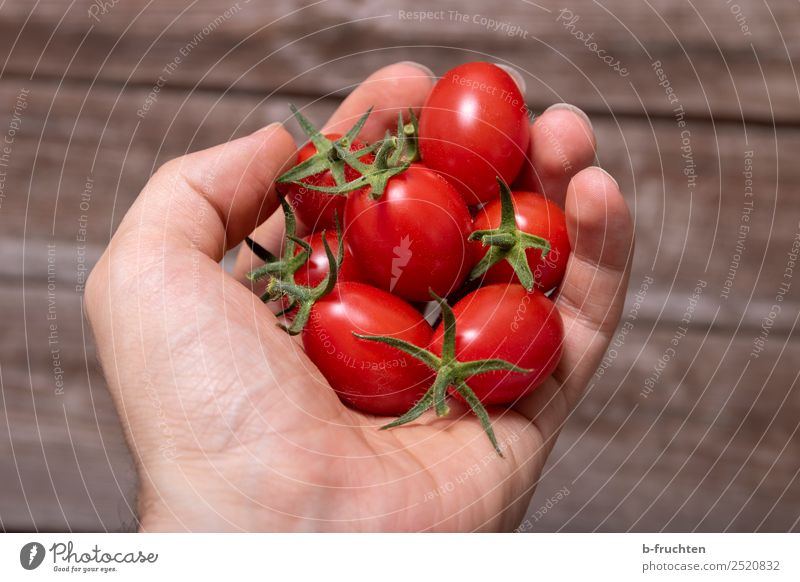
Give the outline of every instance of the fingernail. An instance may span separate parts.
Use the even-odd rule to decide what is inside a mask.
[[[252,133],[258,134],[261,133],[270,133],[284,126],[281,122],[274,122]]]
[[[524,79],[519,71],[513,67],[503,64],[496,63],[497,66],[505,71],[510,75],[517,85],[523,95],[525,95],[526,91],[526,83]]]
[[[545,113],[552,110],[566,110],[570,111],[575,114],[583,120],[591,131],[593,131],[593,127],[591,122],[589,118],[586,113],[579,108],[571,104],[565,103],[557,103],[547,108],[544,112]]]
[[[619,185],[616,179],[607,171],[603,168],[598,166],[595,167],[602,172],[614,183],[617,188],[618,189],[619,189]]]
[[[400,65],[406,65],[414,67],[422,71],[425,75],[434,80],[436,79],[434,72],[428,67],[422,64],[412,61],[404,61],[397,63]]]

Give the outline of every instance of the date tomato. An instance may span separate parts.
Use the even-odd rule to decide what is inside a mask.
[[[299,183],[278,183],[275,188],[289,203],[298,219],[307,229],[313,232],[335,229],[335,216],[342,218],[347,197],[343,195],[335,195],[313,190],[302,185],[305,184],[323,187],[335,187],[336,183],[330,169],[326,170],[305,178]],[[317,153],[317,149],[313,142],[308,142],[297,153],[297,166],[306,161]],[[359,177],[360,173],[348,165],[344,165],[344,179],[349,182]],[[363,143],[355,138],[350,147],[351,152],[364,148]],[[342,136],[338,134],[325,134],[325,138],[332,142],[339,140]],[[360,159],[365,163],[371,163],[373,155],[369,154]]]
[[[419,146],[423,163],[444,175],[459,191],[468,205],[474,205],[490,200],[497,195],[496,176],[500,176],[506,183],[511,183],[519,172],[528,148],[530,137],[528,111],[523,97],[517,85],[508,73],[495,65],[484,62],[472,62],[457,67],[447,72],[436,84],[423,107],[419,122]]]
[[[519,285],[498,284],[480,288],[461,299],[453,308],[456,325],[455,347],[456,357],[459,361],[499,359],[531,371],[527,373],[500,371],[479,373],[465,380],[483,405],[510,404],[539,386],[552,372],[560,360],[563,341],[563,324],[557,308],[545,295],[535,289],[529,292]],[[440,356],[444,337],[443,326],[439,325],[434,333],[430,350]]]
[[[424,347],[430,343],[432,329],[417,310],[399,298],[387,292],[357,282],[343,282],[335,286],[332,292],[315,303],[301,337],[305,351],[343,401],[361,411],[378,415],[398,415],[411,408],[430,386],[432,373],[425,365],[393,347],[359,339],[353,333],[395,337]]]
[[[315,287],[323,281],[329,272],[329,266],[327,256],[323,244],[323,233],[319,232],[306,236],[303,240],[309,244],[312,250],[307,261],[294,274],[295,282],[308,287]],[[337,276],[338,282],[351,281],[362,281],[361,276],[354,258],[345,245],[342,264]],[[329,230],[324,232],[324,237],[334,254],[338,253],[338,241],[336,233]],[[298,244],[294,254],[298,254],[303,250]]]
[[[511,192],[515,212],[516,228],[523,232],[541,237],[550,242],[550,250],[543,258],[541,248],[528,248],[525,252],[529,266],[533,275],[536,288],[546,292],[558,286],[564,275],[571,250],[564,211],[555,203],[538,193],[521,191]],[[497,199],[490,202],[479,210],[474,220],[474,230],[478,231],[498,228],[501,224],[502,210],[501,200]],[[519,283],[519,278],[510,264],[505,259],[492,266],[483,277],[484,283]],[[474,263],[479,262],[489,250],[479,241],[471,242]]]
[[[468,250],[467,238],[471,230],[471,218],[467,207],[453,186],[439,174],[420,164],[413,164],[406,170],[390,178],[380,199],[374,200],[368,188],[351,192],[345,207],[345,239],[361,274],[371,284],[410,301],[429,301],[429,289],[444,297],[457,289],[470,271],[472,254]]]

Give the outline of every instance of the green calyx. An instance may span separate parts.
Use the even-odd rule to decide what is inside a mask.
[[[413,163],[420,159],[418,139],[418,120],[412,109],[409,107],[409,122],[404,124],[402,114],[398,112],[398,121],[396,134],[390,138],[394,149],[388,160],[389,166],[400,166]]]
[[[335,286],[343,259],[344,248],[342,231],[337,215],[336,220],[338,251],[335,256],[330,248],[323,230],[322,239],[330,270],[323,281],[313,288],[296,283],[294,276],[298,269],[308,261],[312,251],[308,243],[296,237],[296,220],[289,204],[282,198],[281,203],[285,215],[286,237],[283,256],[279,258],[248,237],[246,241],[247,245],[258,257],[266,262],[263,266],[249,273],[246,277],[252,281],[258,281],[269,277],[265,293],[261,296],[262,301],[277,301],[284,297],[288,299],[286,307],[276,315],[285,315],[297,307],[297,311],[290,325],[277,324],[290,335],[298,335],[307,323],[312,307],[317,301],[331,292]],[[303,249],[295,255],[296,245]]]
[[[350,149],[369,116],[372,108],[368,109],[348,132],[337,140],[331,141],[312,125],[308,119],[304,117],[294,105],[290,105],[290,109],[301,128],[317,150],[315,154],[303,162],[295,166],[278,178],[277,183],[297,183],[303,186],[307,186],[302,180],[316,174],[329,170],[338,186],[344,185],[347,181],[345,173],[346,164],[339,151],[344,151],[354,159],[358,159],[373,151],[375,146],[366,147],[351,152]]]
[[[373,163],[368,164],[359,159],[363,157],[362,150],[352,152],[338,142],[333,142],[333,146],[340,160],[357,171],[361,176],[349,182],[330,187],[301,183],[296,179],[291,181],[299,184],[308,189],[335,195],[345,195],[352,191],[367,187],[370,188],[371,197],[376,200],[381,197],[390,178],[405,171],[411,164],[419,159],[419,153],[417,133],[418,129],[418,121],[412,110],[409,110],[410,120],[407,124],[403,122],[402,114],[398,113],[397,133],[393,135],[387,130],[384,139],[371,146],[378,149]],[[369,109],[365,115],[369,116]]]
[[[306,263],[311,253],[311,247],[304,241],[296,237],[296,229],[297,225],[296,218],[289,203],[281,197],[280,202],[285,218],[285,229],[286,233],[282,257],[278,257],[248,237],[245,240],[246,244],[257,257],[266,263],[246,275],[249,280],[255,282],[268,278],[281,280],[294,283],[294,275],[299,268]],[[266,302],[272,299],[268,293],[263,293],[261,297],[262,301]],[[286,309],[279,314],[280,315],[294,308],[294,304],[290,302]],[[297,244],[303,249],[296,254]]]
[[[493,371],[507,371],[521,373],[531,372],[502,359],[488,359],[463,362],[458,361],[455,354],[456,321],[452,310],[446,301],[431,291],[431,295],[440,305],[443,316],[444,334],[441,357],[424,348],[390,336],[373,336],[354,333],[360,339],[382,343],[396,348],[422,362],[436,372],[435,380],[432,385],[414,407],[394,421],[381,428],[388,429],[408,423],[416,419],[429,409],[434,408],[438,417],[448,416],[450,410],[446,403],[447,389],[452,386],[465,400],[477,417],[497,453],[503,456],[492,427],[487,411],[466,381],[470,376]]]
[[[469,235],[469,240],[478,240],[485,246],[490,246],[489,250],[470,273],[470,278],[475,279],[483,275],[493,266],[504,259],[511,265],[521,284],[528,291],[532,290],[535,282],[527,257],[526,250],[532,248],[541,249],[543,258],[550,252],[550,244],[547,239],[521,231],[517,228],[515,216],[515,209],[511,191],[502,179],[498,177],[501,205],[501,224],[497,229],[477,230]]]

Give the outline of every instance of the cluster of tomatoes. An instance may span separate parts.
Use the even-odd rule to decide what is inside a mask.
[[[286,238],[280,258],[248,239],[249,246],[266,264],[249,274],[252,280],[267,280],[264,301],[281,301],[284,330],[302,336],[304,350],[345,403],[368,414],[399,417],[386,428],[410,422],[432,407],[439,416],[448,414],[447,399],[452,396],[466,402],[482,423],[496,450],[497,444],[485,406],[512,404],[544,381],[559,362],[564,330],[557,308],[547,296],[563,278],[570,249],[563,209],[536,192],[510,190],[525,162],[530,139],[528,112],[519,89],[507,72],[491,63],[473,62],[452,69],[438,81],[419,115],[399,116],[396,132],[369,146],[357,138],[370,112],[366,112],[346,135],[322,134],[294,108],[295,117],[310,140],[299,152],[297,164],[277,180],[286,222]],[[298,222],[312,233],[304,238],[296,237]]]

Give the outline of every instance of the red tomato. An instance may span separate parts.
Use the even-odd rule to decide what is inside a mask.
[[[379,415],[399,415],[411,408],[431,384],[432,372],[421,362],[390,346],[356,338],[352,332],[368,335],[389,335],[422,346],[429,345],[432,333],[431,327],[413,307],[387,292],[359,283],[345,282],[337,285],[330,294],[316,302],[302,336],[305,351],[343,401],[364,412]]]
[[[521,231],[547,239],[551,246],[550,252],[543,259],[541,249],[531,248],[526,250],[527,259],[534,277],[536,287],[545,292],[555,288],[563,278],[571,249],[569,240],[564,212],[559,206],[538,193],[519,191],[511,193],[514,203],[517,228]],[[501,204],[498,198],[490,202],[478,212],[474,220],[474,230],[496,229],[501,223]],[[500,261],[488,270],[483,279],[485,283],[520,283],[511,266],[507,261]],[[489,248],[476,241],[471,243],[476,264],[484,256]]]
[[[500,176],[506,183],[512,183],[521,167],[527,151],[530,137],[529,120],[524,99],[517,85],[507,72],[493,64],[482,62],[471,62],[448,71],[435,85],[422,110],[419,123],[419,141],[422,160],[429,167],[442,173],[461,193],[469,206],[487,201],[497,196],[496,177]]]
[[[526,374],[515,372],[488,372],[465,379],[483,405],[510,404],[536,388],[551,374],[561,357],[563,338],[563,323],[555,304],[538,290],[527,292],[521,285],[492,285],[478,289],[466,296],[453,307],[456,323],[456,356],[459,361],[499,358],[533,371]],[[440,324],[434,332],[431,350],[437,354],[441,354],[444,327]]]
[[[310,244],[312,251],[306,263],[295,272],[295,282],[309,287],[315,287],[323,281],[329,272],[329,267],[326,253],[323,244],[323,238],[322,233],[314,233],[302,239]],[[337,277],[338,282],[363,280],[353,257],[345,244],[343,261]],[[335,256],[338,251],[338,240],[335,232],[327,230],[324,237]],[[298,244],[294,254],[298,254],[303,250]]]
[[[413,164],[405,171],[389,179],[385,190],[380,199],[373,200],[368,189],[352,192],[345,207],[345,223],[346,243],[354,256],[360,272],[372,284],[410,301],[430,301],[429,287],[442,297],[458,289],[471,268],[471,254],[468,250],[467,240],[471,227],[471,219],[468,209],[456,190],[437,173],[419,164]]]
[[[315,191],[294,183],[278,183],[275,188],[290,204],[297,218],[305,227],[314,232],[325,230],[335,230],[334,214],[338,214],[341,221],[346,201],[346,196],[336,195]],[[337,186],[329,169],[304,179],[301,181],[316,186],[329,187]],[[317,151],[313,143],[308,142],[298,151],[297,164],[302,163],[314,155]],[[360,177],[360,173],[346,164],[345,169],[345,177],[348,182]],[[365,144],[355,139],[350,148],[353,151],[363,148]],[[334,141],[343,136],[337,134],[324,134],[330,141]],[[371,163],[373,158],[371,154],[360,159],[365,163]]]

